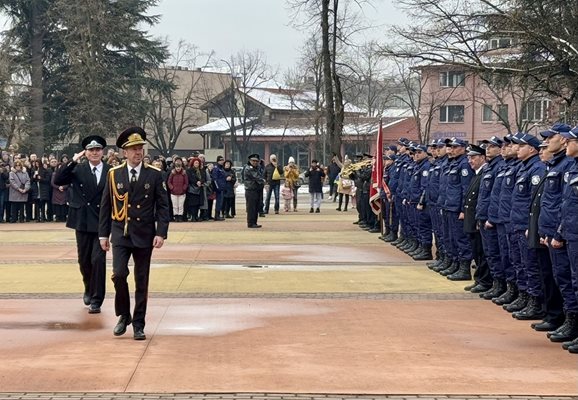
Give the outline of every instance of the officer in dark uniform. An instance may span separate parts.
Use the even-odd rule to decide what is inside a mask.
[[[416,145],[414,159],[415,164],[409,190],[409,199],[414,217],[418,244],[418,248],[412,252],[407,253],[416,261],[432,259],[432,226],[429,207],[427,200],[427,191],[429,180],[430,165],[429,158],[428,149],[426,145]]]
[[[406,244],[409,238],[407,235],[407,224],[403,208],[403,199],[401,193],[402,193],[407,166],[410,161],[409,151],[408,148],[409,140],[405,138],[398,139],[399,151],[398,157],[395,163],[395,173],[392,177],[391,182],[392,198],[394,202],[394,209],[395,217],[399,221],[400,231],[397,239],[390,242],[393,246],[401,247]]]
[[[416,250],[419,245],[417,232],[417,228],[415,225],[415,212],[414,208],[410,203],[410,187],[415,165],[414,157],[416,148],[416,144],[410,141],[407,146],[409,155],[409,159],[405,166],[403,178],[400,182],[401,187],[401,191],[400,195],[402,199],[402,217],[405,221],[405,226],[404,228],[406,240],[405,244],[398,245],[398,248],[408,254]]]
[[[445,161],[440,163],[439,178],[439,191],[437,199],[440,241],[443,245],[444,254],[441,262],[433,266],[432,270],[438,273],[449,268],[453,264],[455,256],[453,247],[451,243],[451,239],[444,206],[446,200],[450,166],[452,165],[453,157],[450,144],[452,139],[445,139],[438,142],[438,156],[445,155]]]
[[[465,196],[464,209],[464,232],[468,235],[472,249],[472,256],[476,266],[474,277],[477,286],[489,287],[492,281],[488,264],[484,252],[479,222],[476,218],[476,213],[479,202],[480,185],[484,174],[484,170],[487,165],[486,160],[485,148],[475,145],[470,145],[467,149],[467,155],[469,164],[475,174],[471,181]],[[471,278],[471,274],[464,270],[447,277],[452,280],[465,280]]]
[[[474,173],[468,162],[465,152],[468,142],[458,138],[452,138],[449,143],[451,153],[453,157],[452,161],[449,167],[446,194],[443,206],[446,221],[450,238],[449,243],[452,249],[453,261],[450,267],[440,272],[443,276],[451,277],[448,279],[460,278],[456,280],[467,280],[471,279],[471,263],[473,258],[471,244],[464,232],[464,223],[463,225],[465,195]]]
[[[101,246],[105,251],[109,251],[112,242],[113,268],[113,280],[116,292],[115,301],[115,312],[120,318],[113,332],[115,336],[124,335],[128,326],[132,321],[135,340],[146,340],[144,331],[148,297],[148,288],[151,256],[154,248],[161,248],[167,236],[169,221],[169,211],[167,189],[160,170],[143,162],[144,151],[143,146],[146,142],[146,133],[141,127],[131,127],[122,132],[118,137],[116,145],[124,150],[125,162],[109,171],[108,180],[101,202],[99,234]],[[129,290],[127,280],[129,273],[128,263],[131,255],[134,261],[135,297],[134,312],[131,317]]]
[[[519,254],[519,262],[515,264],[517,277],[518,287],[522,294],[519,298],[521,302],[508,308],[513,312],[513,317],[523,320],[541,319],[544,317],[542,284],[535,249],[529,249],[526,234],[528,227],[531,200],[545,172],[546,168],[539,158],[539,150],[540,140],[531,135],[524,133],[513,138],[514,142],[518,144],[518,157],[522,163],[516,177],[516,182],[512,197],[511,221],[513,230],[512,239],[517,243]]]
[[[438,203],[440,193],[443,189],[440,185],[441,176],[443,167],[447,164],[447,160],[446,149],[444,139],[433,139],[430,145],[430,151],[435,159],[431,164],[429,173],[428,186],[426,190],[426,197],[429,207],[431,223],[436,245],[436,258],[434,262],[427,264],[428,268],[432,269],[442,264],[446,256],[445,248],[443,238],[443,232],[442,228],[443,222],[441,215],[441,210]]]
[[[110,167],[102,161],[103,151],[107,144],[104,138],[94,135],[83,139],[81,145],[84,150],[74,155],[71,162],[55,171],[54,184],[59,186],[70,185],[69,215],[66,224],[68,228],[75,229],[79,265],[84,285],[84,303],[89,306],[88,313],[100,313],[105,296],[106,266],[106,254],[101,247],[98,234],[100,205],[102,194],[105,188],[107,176]],[[88,162],[78,163],[83,156],[87,158]]]
[[[572,168],[568,171],[567,180],[564,189],[561,208],[561,222],[555,237],[551,242],[551,246],[559,249],[566,246],[574,278],[577,276],[578,270],[578,166],[578,129],[574,127],[571,131],[559,133],[567,140],[566,156],[574,158],[575,162]],[[563,348],[573,353],[578,353],[578,338],[563,344]],[[578,294],[578,281],[574,279],[574,290]]]
[[[560,217],[563,191],[566,185],[569,174],[575,163],[574,159],[566,155],[568,140],[562,136],[563,132],[567,136],[571,130],[571,126],[564,124],[555,124],[550,130],[541,133],[547,146],[553,157],[549,162],[541,200],[538,224],[538,235],[548,246],[551,263],[542,268],[544,283],[546,309],[547,313],[542,324],[537,324],[533,329],[549,331],[548,336],[551,341],[556,342],[570,341],[578,337],[578,297],[573,284],[571,266],[567,246],[557,247],[552,245],[553,240],[557,235],[557,230],[561,223]],[[559,293],[562,298],[562,309],[556,307]],[[563,324],[560,326],[561,319],[565,320]]]
[[[547,173],[542,178],[532,197],[530,209],[529,224],[527,236],[529,248],[535,250],[541,275],[544,297],[544,307],[545,315],[542,322],[530,324],[533,329],[541,331],[553,331],[561,325],[564,317],[561,294],[554,280],[551,258],[547,247],[545,237],[540,236],[539,220],[543,210],[541,208],[542,199],[548,184]],[[548,150],[548,142],[546,139],[540,146],[540,160],[547,165],[547,171],[552,165],[553,157],[553,153]],[[550,135],[550,132],[540,134],[544,137]],[[560,339],[560,342],[573,339],[574,338]],[[565,152],[563,149],[562,154],[565,158]]]
[[[245,192],[247,216],[247,224],[248,228],[261,228],[262,225],[258,224],[258,220],[260,205],[262,203],[263,191],[265,183],[264,172],[259,166],[260,156],[257,154],[253,154],[248,157],[249,160],[243,171],[243,176],[245,188]]]
[[[394,168],[394,163],[398,157],[394,153],[383,156],[384,163],[382,179],[383,181],[383,186],[380,190],[380,197],[382,205],[382,210],[384,234],[379,238],[387,242],[390,242],[397,239],[397,233],[398,229],[397,222],[394,218],[394,206],[392,198],[390,184],[392,175]]]
[[[500,138],[494,136],[489,139],[482,141],[485,151],[487,163],[482,172],[482,176],[479,191],[478,201],[476,209],[476,219],[479,225],[483,249],[490,272],[492,278],[492,282],[482,281],[478,288],[479,290],[488,289],[479,296],[488,300],[501,296],[506,291],[507,287],[505,276],[501,267],[500,249],[497,228],[493,225],[485,225],[489,218],[488,213],[491,201],[491,196],[493,188],[498,172],[504,163],[501,153],[501,149],[503,142]]]

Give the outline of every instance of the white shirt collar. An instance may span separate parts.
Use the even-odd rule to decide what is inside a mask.
[[[127,162],[126,166],[127,165],[129,180],[131,176],[131,170],[134,168],[136,171],[137,180],[140,175],[141,170],[143,163],[142,165],[142,161],[138,166],[134,167],[131,167]]]
[[[475,172],[476,172],[476,175],[480,173],[479,172],[484,168],[485,165],[486,167],[487,163],[484,163],[483,165],[478,168]]]

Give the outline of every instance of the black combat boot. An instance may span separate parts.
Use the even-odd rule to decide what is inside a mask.
[[[408,255],[413,258],[416,255],[422,252],[422,247],[420,243],[418,241],[418,245],[416,249],[412,251],[408,251]]]
[[[403,235],[399,235],[395,241],[390,242],[391,245],[396,246],[398,245],[405,240],[405,237]]]
[[[454,273],[447,276],[447,279],[454,281],[464,281],[471,280],[472,278],[470,266],[471,266],[471,261],[469,260],[461,260],[459,263],[459,269]]]
[[[416,243],[415,239],[411,238],[408,238],[403,245],[398,246],[399,249],[405,252],[409,249],[413,247]]]
[[[430,269],[432,269],[436,266],[442,263],[445,256],[440,250],[436,251],[436,256],[434,260],[435,261],[429,262],[425,265]]]
[[[578,338],[571,341],[565,342],[562,344],[562,348],[565,350],[569,350],[569,348],[574,346],[578,346]]]
[[[387,242],[391,243],[397,240],[398,238],[398,234],[392,231],[384,238],[384,241]]]
[[[422,252],[419,253],[414,256],[413,255],[413,259],[417,261],[421,261],[432,260],[433,258],[432,252],[431,250],[431,246],[422,246]]]
[[[538,297],[530,296],[529,300],[525,308],[519,311],[512,314],[513,318],[520,320],[541,320],[545,315],[543,304],[539,301]]]
[[[487,300],[490,300],[498,297],[505,293],[507,289],[506,281],[502,279],[495,279],[492,288],[486,292],[480,294],[480,297]]]
[[[460,267],[460,265],[459,261],[455,260],[456,261],[453,261],[449,267],[439,272],[443,276],[448,276],[458,271]]]
[[[520,311],[525,308],[528,303],[529,299],[529,295],[524,291],[519,291],[518,297],[512,303],[505,305],[503,305],[503,308],[507,311],[512,313],[518,311]]]
[[[411,239],[408,237],[404,237],[403,240],[402,240],[396,244],[395,243],[395,247],[396,247],[401,250],[401,248],[405,247],[405,246],[409,245]]]
[[[533,323],[531,324],[531,328],[537,331],[542,332],[546,332],[551,333],[557,330],[557,329],[561,327],[561,323],[556,321],[555,322],[549,321],[541,321],[543,322]]]
[[[442,263],[431,269],[435,272],[442,273],[440,272],[448,268],[452,265],[453,261],[449,255],[446,255]]]
[[[406,248],[407,249],[403,250],[406,254],[412,253],[418,249],[419,245],[418,241],[414,239],[411,246]]]
[[[518,296],[518,292],[517,285],[513,282],[507,282],[506,285],[507,285],[507,289],[505,293],[498,297],[492,300],[493,303],[499,305],[503,305],[512,303]]]
[[[578,314],[571,312],[567,312],[565,323],[557,330],[548,335],[550,341],[555,342],[562,342],[571,341],[578,338]]]

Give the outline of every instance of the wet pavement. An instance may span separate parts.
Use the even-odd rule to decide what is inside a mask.
[[[324,202],[321,214],[298,213],[267,216],[260,231],[246,229],[242,217],[222,222],[172,224],[166,247],[154,253],[146,331],[148,341],[132,341],[132,331],[121,337],[114,337],[113,294],[108,295],[101,314],[89,315],[83,305],[73,232],[58,224],[0,225],[0,277],[0,398],[123,398],[133,393],[140,398],[271,398],[275,399],[360,398],[437,398],[452,395],[457,399],[544,396],[574,396],[578,394],[578,359],[529,328],[529,322],[517,321],[497,307],[463,291],[464,283],[450,282],[352,224],[354,214],[326,210],[330,204]]]

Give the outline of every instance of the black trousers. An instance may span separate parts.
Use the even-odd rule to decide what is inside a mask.
[[[77,244],[78,260],[84,285],[84,291],[90,295],[92,304],[99,306],[103,303],[105,297],[106,275],[106,255],[105,251],[101,249],[98,233],[76,231],[76,240]]]
[[[545,246],[540,248],[536,249],[536,254],[542,279],[542,285],[546,315],[542,320],[555,323],[563,321],[565,317],[563,307],[563,298],[554,278],[552,263],[549,251]]]
[[[260,190],[254,191],[256,190],[248,190],[245,192],[246,204],[247,218],[247,222],[248,226],[257,224],[258,217],[260,210],[262,200],[262,196],[259,195]]]
[[[123,315],[130,316],[130,297],[127,279],[129,274],[128,261],[132,255],[134,263],[135,299],[135,305],[132,317],[134,329],[144,329],[146,312],[147,308],[150,265],[153,247],[142,248],[119,246],[113,244],[112,248],[113,260],[113,272],[112,279],[115,289],[115,312],[117,316]]]
[[[483,249],[482,239],[479,231],[474,233],[468,233],[469,238],[471,243],[473,259],[475,263],[476,267],[474,274],[474,281],[478,284],[482,286],[491,287],[493,283],[493,280],[491,275],[489,266],[486,259]]]

